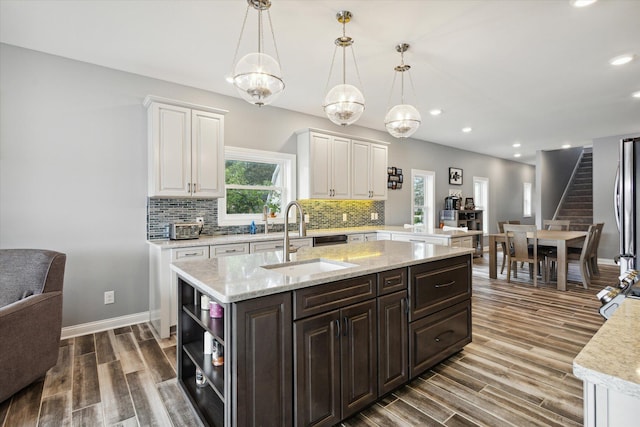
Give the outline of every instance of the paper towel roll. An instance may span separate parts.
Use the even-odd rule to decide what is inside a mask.
[[[212,354],[212,350],[213,336],[209,332],[205,332],[204,335],[204,354]]]

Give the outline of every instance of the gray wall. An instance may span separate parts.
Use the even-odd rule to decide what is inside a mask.
[[[536,193],[536,211],[537,225],[541,228],[543,219],[552,219],[575,167],[576,163],[580,157],[583,147],[578,147],[569,149],[545,151],[538,151],[536,158],[536,181],[538,185]]]
[[[618,155],[619,141],[624,138],[639,137],[640,133],[593,139],[593,177],[594,223],[605,222],[598,252],[599,258],[611,259],[619,253],[619,233],[616,224],[613,203],[615,177],[618,164]]]
[[[490,178],[491,215],[488,219],[494,232],[496,219],[519,219],[522,214],[522,181],[534,182],[534,167],[415,140],[397,141],[385,133],[359,127],[340,128],[326,119],[272,107],[256,108],[241,100],[193,88],[10,46],[0,43],[0,239],[0,248],[19,247],[48,248],[68,253],[65,281],[63,325],[67,326],[148,311],[148,266],[146,237],[146,183],[147,179],[146,114],[142,101],[146,95],[151,94],[229,110],[225,120],[225,141],[226,145],[296,153],[295,131],[308,127],[332,130],[358,136],[390,141],[389,165],[403,168],[404,175],[409,179],[411,167],[436,171],[437,199],[440,204],[449,190],[448,166],[464,169],[463,194],[472,195],[472,176],[482,176]],[[387,224],[401,224],[410,221],[410,188],[408,184],[403,190],[390,191],[385,213]],[[103,293],[107,290],[116,290],[116,304],[103,305]]]

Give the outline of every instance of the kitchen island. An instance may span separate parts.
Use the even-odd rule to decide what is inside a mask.
[[[171,266],[178,278],[178,380],[206,425],[333,425],[354,414],[461,349],[471,341],[471,249],[392,241],[377,241],[335,246],[299,249],[293,262],[282,268],[282,255],[279,251],[175,263]],[[203,352],[205,332],[224,349],[224,366],[211,366],[211,356]],[[199,304],[204,294],[224,308],[223,318],[210,318]],[[195,376],[202,371],[207,384],[196,386]]]
[[[584,426],[589,427],[623,427],[638,425],[637,410],[640,405],[640,331],[638,327],[640,323],[640,299],[626,298],[614,313],[603,325],[576,357],[573,362],[573,373],[584,382]]]

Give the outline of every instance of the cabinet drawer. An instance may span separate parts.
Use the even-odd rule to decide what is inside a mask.
[[[256,253],[263,252],[280,250],[281,251],[284,247],[283,240],[281,239],[276,241],[254,242],[250,242],[250,253]]]
[[[409,357],[410,375],[411,379],[460,350],[467,344],[471,342],[471,301],[467,300],[409,324],[409,344],[410,350]]]
[[[452,239],[452,246],[455,247],[474,248],[474,246],[473,237],[469,236],[470,237],[467,237]]]
[[[471,290],[471,256],[462,256],[426,264],[410,267],[410,297],[411,301],[410,322],[425,316],[468,298]]]
[[[407,268],[401,268],[399,269],[391,270],[378,273],[378,295],[382,295],[402,290],[406,290],[407,286]]]
[[[376,274],[369,275],[330,283],[294,291],[294,319],[299,319],[308,316],[325,312],[334,309],[375,297],[376,289]]]
[[[202,247],[196,247],[186,248],[174,249],[172,253],[172,258],[174,261],[192,259],[205,259],[209,258],[209,246],[204,246]]]
[[[249,254],[249,243],[241,243],[239,244],[232,244],[211,246],[211,257],[230,256],[230,255]]]

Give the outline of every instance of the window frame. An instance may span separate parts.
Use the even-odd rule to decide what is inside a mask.
[[[282,183],[280,199],[282,213],[287,204],[296,198],[296,155],[287,153],[276,152],[239,147],[225,146],[224,153],[225,175],[225,188],[224,192],[225,196],[217,199],[218,213],[218,226],[250,225],[253,220],[257,222],[263,220],[261,213],[249,214],[227,214],[226,209],[226,193],[227,189],[226,178],[226,164],[227,160],[245,161],[259,163],[276,163],[280,165],[282,177]],[[283,223],[282,214],[275,218],[270,218],[269,223]],[[250,185],[245,188],[258,189],[269,189],[272,187]],[[243,188],[243,186],[235,186],[234,184],[233,188]]]
[[[523,182],[523,217],[528,218],[533,217],[533,207],[532,203],[533,191],[533,187],[531,182]]]
[[[483,234],[489,234],[489,220],[490,190],[490,185],[489,178],[485,177],[473,176],[473,184],[474,204],[476,205],[476,209],[483,211]],[[482,191],[486,200],[483,200],[477,196],[476,189],[477,184],[482,187]],[[478,205],[481,200],[484,205]]]
[[[415,201],[414,182],[416,177],[421,176],[425,179],[425,184],[424,205],[420,205],[426,210],[431,212],[430,222],[427,214],[425,213],[426,224],[423,225],[430,228],[435,226],[437,219],[437,215],[435,203],[436,175],[435,171],[422,170],[416,169],[411,169],[411,201],[410,224],[414,226],[414,219],[416,206]]]

